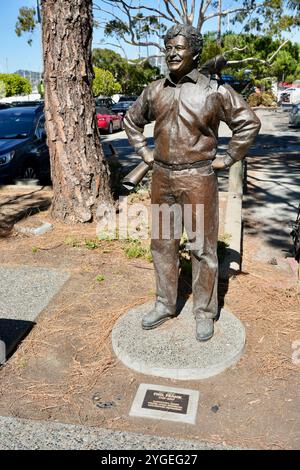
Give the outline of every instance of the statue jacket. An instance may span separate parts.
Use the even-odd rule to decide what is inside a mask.
[[[155,149],[153,158],[167,164],[183,164],[206,160],[213,160],[217,153],[219,121],[224,121],[232,131],[232,137],[228,146],[228,154],[235,160],[239,160],[244,157],[260,129],[260,120],[240,95],[229,86],[217,80],[209,78],[194,69],[175,85],[169,77],[152,82],[142,93],[126,114],[124,124],[128,138],[138,154],[143,157],[147,142],[143,132],[144,126],[152,121],[155,121],[154,133]]]

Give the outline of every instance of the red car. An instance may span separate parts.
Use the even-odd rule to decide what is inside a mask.
[[[107,132],[110,134],[112,134],[114,130],[123,130],[123,116],[116,113],[112,111],[105,107],[96,107],[96,113],[98,128]]]

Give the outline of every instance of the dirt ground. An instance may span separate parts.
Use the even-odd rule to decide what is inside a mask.
[[[111,348],[111,330],[117,319],[132,307],[154,299],[154,277],[153,266],[145,257],[128,259],[123,241],[95,241],[95,226],[71,227],[52,221],[48,209],[29,218],[34,225],[38,219],[54,223],[53,231],[37,237],[17,233],[13,230],[0,240],[0,254],[3,267],[23,265],[53,267],[70,272],[71,276],[61,291],[39,316],[35,326],[6,364],[0,370],[0,415],[81,424],[217,443],[249,448],[280,449],[299,449],[300,439],[299,375],[300,367],[293,344],[300,339],[300,290],[295,276],[286,260],[273,264],[257,259],[258,240],[254,233],[245,236],[243,252],[243,271],[228,282],[220,282],[220,298],[224,300],[226,308],[239,317],[246,327],[247,339],[245,352],[237,365],[214,377],[199,381],[178,381],[146,376],[130,370],[117,360]],[[196,425],[192,425],[128,417],[131,404],[140,382],[190,388],[201,391]],[[185,279],[181,295],[189,295],[189,279]]]

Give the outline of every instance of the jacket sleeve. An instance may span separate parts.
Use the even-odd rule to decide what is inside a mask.
[[[138,99],[135,102],[129,109],[126,114],[124,120],[124,127],[130,144],[134,147],[137,154],[143,157],[145,149],[147,148],[147,143],[146,138],[143,133],[145,125],[151,122],[153,119],[150,112],[150,105],[149,101],[150,87],[148,86],[142,93]]]
[[[219,91],[222,95],[223,101],[223,107],[220,119],[226,123],[232,131],[233,135],[229,143],[227,152],[234,161],[237,161],[243,159],[258,133],[262,124],[259,119],[241,96],[228,85],[219,86]]]

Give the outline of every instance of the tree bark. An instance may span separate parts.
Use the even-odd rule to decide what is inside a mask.
[[[93,73],[91,57],[92,27],[92,0],[42,0],[45,101],[46,128],[51,164],[51,171],[54,195],[52,206],[52,214],[55,218],[68,222],[84,222],[93,221],[98,205],[103,203],[112,206],[112,198],[109,186],[109,175],[108,166],[104,158],[95,116],[95,105],[92,93],[92,85]]]

